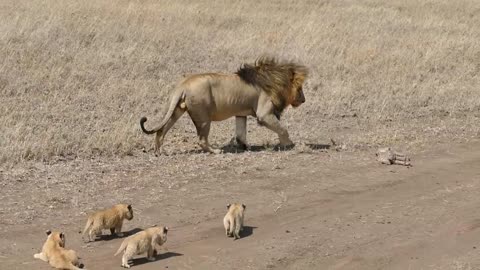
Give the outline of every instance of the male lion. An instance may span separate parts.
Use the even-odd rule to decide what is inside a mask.
[[[305,102],[302,86],[308,74],[307,67],[291,62],[279,62],[273,58],[261,57],[253,64],[245,64],[234,74],[207,73],[191,75],[182,80],[177,86],[171,99],[170,106],[162,123],[157,127],[151,130],[147,130],[144,125],[148,118],[144,117],[140,118],[140,125],[143,132],[147,134],[156,134],[154,151],[158,152],[168,131],[181,116],[187,111],[196,127],[200,146],[205,151],[217,154],[221,151],[210,146],[208,140],[211,122],[224,120],[236,116],[236,141],[242,148],[246,148],[246,127],[247,115],[255,116],[260,124],[277,133],[282,146],[293,146],[293,142],[290,140],[288,132],[279,122],[280,117],[284,109],[290,105],[297,107]]]

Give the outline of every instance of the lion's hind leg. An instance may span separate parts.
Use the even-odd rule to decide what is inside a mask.
[[[228,217],[225,217],[223,221],[224,225],[225,233],[227,237],[230,237],[231,233],[230,235],[230,221]]]
[[[157,154],[163,144],[164,138],[166,134],[181,116],[185,113],[185,109],[180,105],[176,107],[172,116],[161,129],[157,131],[155,141],[154,150]]]
[[[100,227],[93,227],[92,229],[91,227],[88,235],[89,237],[89,241],[95,241],[98,236],[99,238],[102,234],[102,228]]]
[[[132,259],[136,252],[136,246],[134,246],[128,245],[126,248],[122,257],[122,264],[121,266],[125,268],[129,268],[133,265],[128,262]]]
[[[39,253],[34,254],[34,258],[39,259],[43,261],[48,262],[48,258],[46,256],[43,252]]]
[[[203,151],[208,152],[215,154],[220,154],[222,150],[211,147],[208,141],[208,138],[210,130],[211,122],[209,121],[198,121],[191,119],[193,120],[197,130],[197,133],[199,137],[199,144]]]

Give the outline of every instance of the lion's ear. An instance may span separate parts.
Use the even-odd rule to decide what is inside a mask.
[[[231,204],[227,204],[227,210],[230,208]]]
[[[132,206],[129,204],[127,207],[129,211],[132,211]]]
[[[296,72],[294,68],[290,68],[290,80],[293,81],[295,80],[296,76]]]
[[[47,230],[46,233],[48,235],[50,235],[51,234],[51,230]]]
[[[246,209],[246,205],[244,204],[242,204],[243,209]]]

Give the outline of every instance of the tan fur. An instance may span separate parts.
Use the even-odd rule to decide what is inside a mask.
[[[226,233],[227,237],[234,237],[234,241],[235,240],[240,238],[239,232],[243,231],[244,218],[244,214],[246,207],[244,204],[236,203],[232,203],[234,204],[228,204],[227,207],[228,211],[223,220],[224,226]]]
[[[124,250],[121,267],[129,268],[132,266],[127,262],[132,259],[134,255],[138,255],[147,252],[147,259],[151,261],[155,260],[154,253],[155,255],[156,245],[163,245],[167,241],[167,237],[168,227],[156,226],[146,229],[128,237],[124,240],[114,256],[116,256]]]
[[[34,258],[40,259],[44,261],[49,263],[53,268],[60,269],[66,269],[77,270],[82,268],[78,268],[84,266],[79,262],[79,258],[74,250],[69,250],[65,249],[65,234],[58,232],[53,232],[47,231],[48,236],[42,248],[42,252],[40,253],[34,254]]]
[[[242,147],[246,148],[246,127],[247,115],[255,116],[260,124],[277,133],[282,146],[292,146],[293,144],[286,129],[278,122],[284,109],[290,105],[297,107],[305,102],[302,86],[309,72],[306,67],[290,62],[281,63],[272,58],[262,57],[253,64],[244,64],[235,74],[206,73],[186,76],[177,86],[172,96],[168,111],[162,123],[157,127],[151,130],[145,129],[144,124],[147,120],[146,116],[141,118],[140,125],[143,132],[147,134],[156,133],[155,144],[155,152],[158,152],[168,131],[183,114],[187,112],[195,125],[202,149],[212,153],[221,153],[219,149],[212,148],[207,141],[212,121],[222,121],[231,117],[236,116],[236,140]]]
[[[88,215],[87,222],[83,232],[83,236],[88,232],[88,241],[96,240],[95,239],[96,236],[101,235],[102,231],[109,229],[111,233],[121,237],[124,235],[121,231],[123,224],[124,219],[131,220],[133,219],[133,210],[131,205],[125,204],[118,204],[108,209],[102,210],[93,213]]]

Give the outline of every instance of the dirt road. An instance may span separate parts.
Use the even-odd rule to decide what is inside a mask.
[[[239,154],[228,161],[221,159],[215,168],[196,172],[197,178],[187,173],[176,177],[177,185],[172,181],[169,189],[153,184],[149,186],[139,182],[136,189],[130,189],[128,194],[137,198],[135,219],[125,223],[125,230],[135,230],[153,223],[171,226],[168,241],[155,262],[147,262],[143,256],[137,256],[134,269],[480,269],[480,211],[480,143],[451,146],[445,145],[413,156],[414,168],[378,165],[368,152],[353,154],[317,151],[308,154],[260,153],[262,162],[251,160]],[[84,224],[84,214],[68,215],[68,205],[23,224],[2,226],[0,245],[0,269],[50,269],[46,263],[33,259],[33,254],[39,250],[45,237],[43,232],[47,227],[62,228],[67,234],[67,247],[76,249],[83,259],[88,269],[120,269],[120,256],[112,257],[122,239],[106,239],[87,245],[82,242],[78,231]],[[235,200],[247,204],[245,232],[243,238],[235,241],[224,236],[222,222],[226,203]],[[142,167],[124,167],[126,179],[135,174],[140,179],[160,182],[158,162],[153,161]],[[115,197],[114,187],[96,187],[99,192],[104,188],[112,190],[110,195]],[[125,183],[120,176],[116,187],[125,187]],[[246,169],[239,169],[238,163],[241,158]],[[213,162],[216,157],[205,156],[205,160]],[[102,175],[114,172],[102,169]],[[118,198],[134,199],[123,194]],[[59,221],[48,220],[59,216]],[[165,172],[165,178],[174,177]]]

